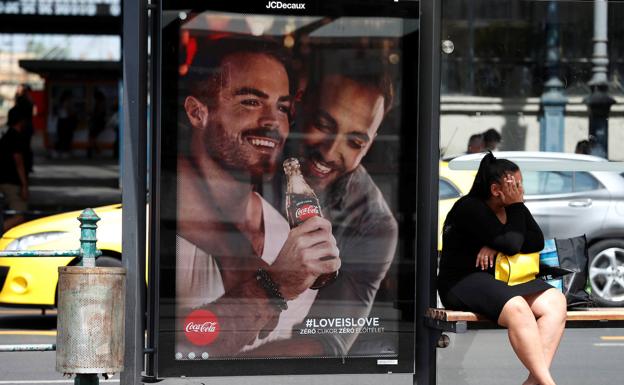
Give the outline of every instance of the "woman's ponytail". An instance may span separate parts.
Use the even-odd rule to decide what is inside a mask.
[[[519,170],[518,165],[507,159],[497,158],[489,151],[482,159],[472,187],[468,195],[486,200],[490,197],[490,186],[494,183],[499,183],[504,176],[509,173],[513,173]]]
[[[491,151],[488,151],[482,159],[479,166],[476,176],[470,191],[469,191],[468,195],[478,197],[486,200],[489,196],[489,184],[491,177],[491,170],[493,165],[497,160]]]

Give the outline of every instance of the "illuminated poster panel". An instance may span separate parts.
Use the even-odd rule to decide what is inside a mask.
[[[403,226],[414,218],[403,201],[415,199],[414,181],[401,177],[413,173],[415,156],[418,37],[418,3],[353,2],[322,4],[268,1],[255,9],[197,8],[205,2],[171,2],[163,6],[160,176],[160,282],[158,362],[159,375],[229,375],[294,373],[413,372],[413,303],[414,291],[413,234]]]

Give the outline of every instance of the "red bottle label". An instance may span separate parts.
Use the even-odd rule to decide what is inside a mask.
[[[298,196],[294,194],[291,198],[291,205],[288,209],[288,217],[291,228],[299,225],[306,220],[311,217],[316,216],[323,216],[317,199],[313,198]]]
[[[318,207],[318,206],[311,204],[304,204],[296,209],[295,216],[295,217],[298,222],[302,222],[311,217],[320,215],[320,211]]]

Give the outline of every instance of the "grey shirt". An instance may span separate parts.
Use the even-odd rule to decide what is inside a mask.
[[[337,241],[342,263],[338,277],[334,282],[319,290],[318,294],[307,318],[368,317],[381,282],[389,269],[395,253],[398,235],[398,225],[381,192],[364,168],[360,165],[357,169],[336,181],[326,193],[319,197],[324,214],[332,224],[333,234]],[[359,335],[354,333],[328,334],[317,335],[323,344],[327,355],[335,356],[345,355]]]

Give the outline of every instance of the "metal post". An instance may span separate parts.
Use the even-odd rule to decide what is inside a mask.
[[[56,344],[18,344],[16,345],[0,345],[0,352],[20,352],[41,351],[56,351]]]
[[[593,66],[592,70],[593,74],[591,79],[588,84],[591,88],[592,92],[590,96],[584,99],[584,103],[588,106],[589,114],[589,135],[594,138],[595,142],[592,147],[592,154],[599,156],[608,157],[608,118],[611,106],[615,103],[615,99],[608,95],[608,76],[607,78],[609,60],[607,48],[608,38],[608,5],[607,0],[596,0],[594,3],[594,34],[593,41],[594,43],[592,60]]]
[[[122,261],[127,270],[126,287],[125,351],[124,362],[124,370],[121,374],[121,385],[133,385],[141,383],[141,372],[143,368],[144,348],[144,323],[145,305],[143,294],[145,285],[146,207],[146,173],[147,77],[147,0],[123,1],[123,123],[123,151],[122,202],[123,206],[122,245],[123,252]]]
[[[160,46],[161,20],[161,4],[151,0],[149,18],[150,44],[150,72],[151,84],[149,88],[149,99],[152,106],[150,113],[151,124],[148,130],[150,134],[149,171],[149,209],[148,218],[160,218],[160,187],[159,183],[161,166],[161,142],[160,127],[161,123],[160,114],[161,96],[162,92],[161,87],[160,75],[162,59]],[[157,332],[159,325],[158,316],[159,312],[156,292],[160,286],[159,282],[160,260],[155,256],[159,255],[160,243],[159,227],[154,220],[150,222],[147,232],[151,235],[148,238],[148,247],[149,253],[147,258],[148,264],[147,268],[149,285],[145,303],[146,323],[146,347],[145,368],[143,376],[145,382],[155,379],[158,359]]]
[[[547,16],[546,36],[547,42],[546,66],[548,78],[544,86],[544,91],[541,97],[540,104],[541,114],[540,119],[540,150],[560,152],[564,151],[564,128],[565,124],[564,117],[567,99],[563,92],[563,84],[559,77],[560,53],[559,38],[558,1],[552,1],[548,3]]]
[[[437,222],[438,173],[440,118],[439,112],[440,104],[440,71],[441,41],[440,37],[442,13],[441,1],[435,0],[421,0],[419,70],[419,95],[417,181],[417,191],[418,201],[417,205],[416,270],[416,339],[415,344],[416,356],[414,381],[419,385],[435,385],[437,360],[436,351],[436,331],[425,326],[423,321],[426,309],[436,303],[435,277],[437,262],[436,240]]]
[[[95,267],[95,258],[102,253],[96,248],[97,240],[96,231],[97,227],[97,223],[100,219],[97,215],[91,208],[84,209],[78,218],[80,222],[81,233],[80,244],[80,258],[81,256],[80,266],[89,267]]]
[[[91,208],[84,209],[78,218],[80,224],[81,231],[80,244],[80,255],[81,259],[79,265],[83,267],[95,267],[95,259],[100,253],[96,246],[97,240],[97,236],[96,232],[97,228],[97,223],[100,219],[97,215]],[[77,373],[74,379],[74,385],[98,385],[99,381],[98,374],[87,374]]]

